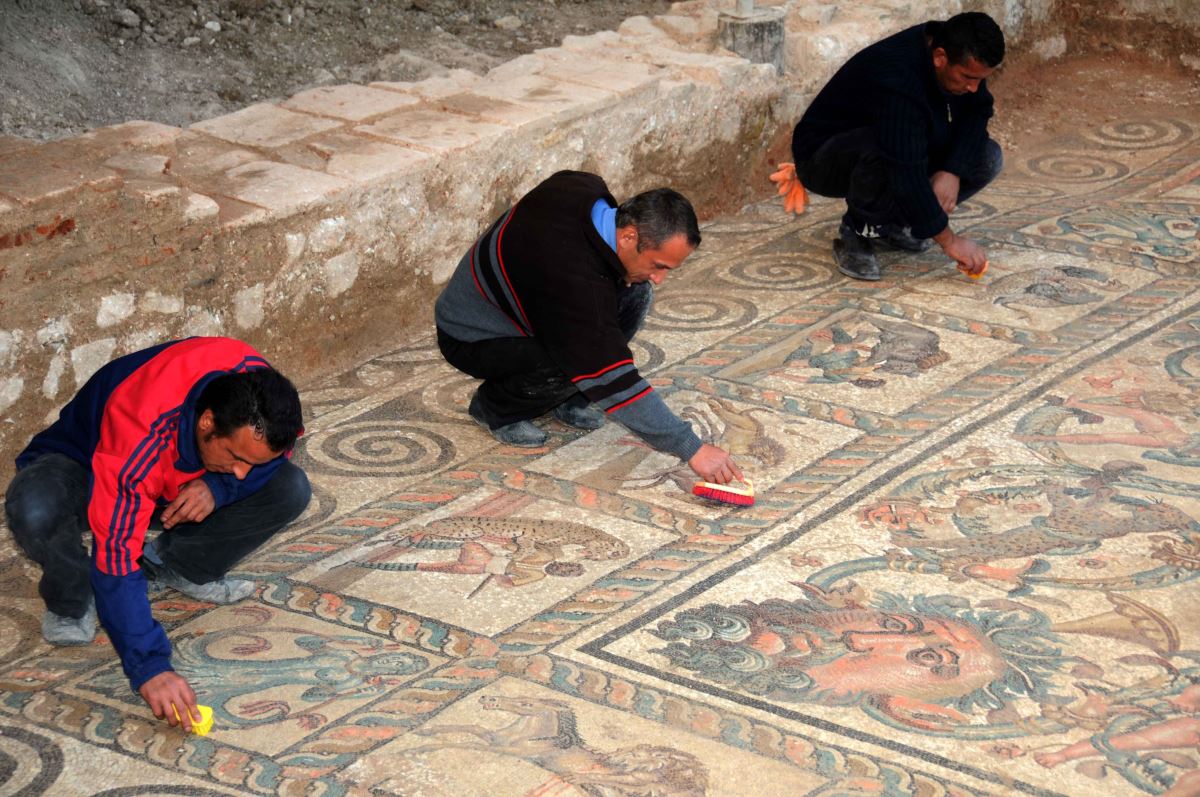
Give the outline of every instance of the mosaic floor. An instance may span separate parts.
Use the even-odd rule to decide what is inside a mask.
[[[586,435],[548,421],[552,444],[532,451],[499,446],[464,414],[474,383],[443,364],[429,335],[305,391],[310,430],[298,457],[317,487],[309,514],[243,565],[264,584],[256,599],[221,608],[158,592],[154,606],[176,645],[175,664],[217,713],[214,733],[194,738],[155,721],[128,688],[105,638],[84,649],[51,649],[40,641],[34,571],[4,547],[0,579],[9,606],[0,616],[0,795],[523,795],[529,797],[756,795],[1200,794],[1200,608],[1195,585],[1200,558],[1200,128],[1180,121],[1132,119],[1057,141],[1019,163],[956,215],[956,225],[989,245],[991,268],[976,284],[935,255],[887,256],[884,283],[851,283],[830,270],[828,251],[840,208],[824,201],[795,221],[770,201],[706,226],[702,250],[664,286],[634,353],[670,403],[753,474],[759,499],[752,509],[712,508],[689,496],[690,472],[612,425]]]

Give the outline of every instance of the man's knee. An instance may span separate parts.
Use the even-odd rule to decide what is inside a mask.
[[[302,514],[311,500],[312,490],[309,480],[303,469],[287,460],[281,466],[272,480],[278,506],[281,514],[290,522]]]
[[[985,144],[983,160],[981,166],[982,177],[985,184],[990,182],[996,178],[1002,170],[1003,166],[1003,152],[999,144],[995,141],[989,138]]]
[[[641,328],[653,302],[653,291],[652,284],[648,282],[633,284],[621,292],[618,301],[618,323],[627,341],[631,341],[635,335]]]
[[[63,477],[52,468],[39,461],[17,473],[7,491],[5,499],[5,513],[14,537],[23,550],[31,554],[60,532],[60,528],[64,523],[71,522],[80,498],[73,489],[73,479]]]

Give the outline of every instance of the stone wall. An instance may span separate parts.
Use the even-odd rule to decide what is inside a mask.
[[[562,168],[601,172],[618,197],[666,183],[688,194],[704,216],[765,194],[768,164],[785,153],[792,124],[814,91],[856,49],[903,26],[961,10],[959,0],[877,0],[862,4],[786,1],[786,75],[716,50],[718,12],[734,1],[691,0],[658,17],[628,19],[618,31],[565,39],[562,46],[519,58],[480,76],[463,71],[421,82],[334,86],[304,92],[277,104],[263,103],[183,129],[136,121],[46,145],[0,137],[0,476],[8,476],[13,455],[104,362],[156,342],[188,335],[223,334],[247,339],[300,383],[391,347],[412,331],[431,327],[431,301],[470,241],[506,206],[546,175]],[[996,15],[1014,40],[1048,12],[1049,0],[978,0],[965,4]]]

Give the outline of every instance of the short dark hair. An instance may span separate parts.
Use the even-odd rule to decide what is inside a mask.
[[[213,410],[214,432],[218,437],[227,437],[243,426],[249,426],[264,438],[272,451],[281,452],[291,448],[303,429],[302,410],[297,390],[287,377],[272,369],[259,369],[246,372],[224,374],[213,379],[202,390],[196,405],[197,417],[206,410]]]
[[[659,188],[641,193],[627,200],[617,208],[616,226],[620,228],[633,225],[638,233],[638,251],[648,248],[658,248],[669,239],[680,234],[684,234],[689,245],[694,248],[699,246],[701,237],[695,212],[691,204],[684,196],[669,188]]]
[[[1003,32],[991,17],[981,12],[963,12],[941,23],[934,23],[930,26],[931,48],[940,47],[945,51],[950,64],[963,65],[969,58],[973,58],[989,68],[995,68],[1003,61],[1005,53],[1005,42]]]

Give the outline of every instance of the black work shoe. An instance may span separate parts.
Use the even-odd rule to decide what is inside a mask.
[[[577,396],[570,399],[556,407],[553,411],[553,416],[563,423],[574,428],[584,430],[595,430],[601,428],[605,422],[605,414],[601,411],[590,407],[585,397]]]
[[[521,421],[493,428],[486,420],[480,403],[478,391],[469,404],[468,411],[471,416],[479,425],[488,430],[497,441],[513,446],[531,448],[543,446],[547,441],[548,437],[546,433],[529,421]]]
[[[871,241],[858,233],[844,222],[839,229],[840,238],[833,241],[833,254],[839,271],[849,277],[861,280],[876,281],[881,278],[881,271]]]
[[[891,248],[914,252],[922,252],[929,248],[932,242],[928,239],[921,239],[914,237],[911,233],[911,228],[893,224],[885,224],[875,228],[878,241]]]

